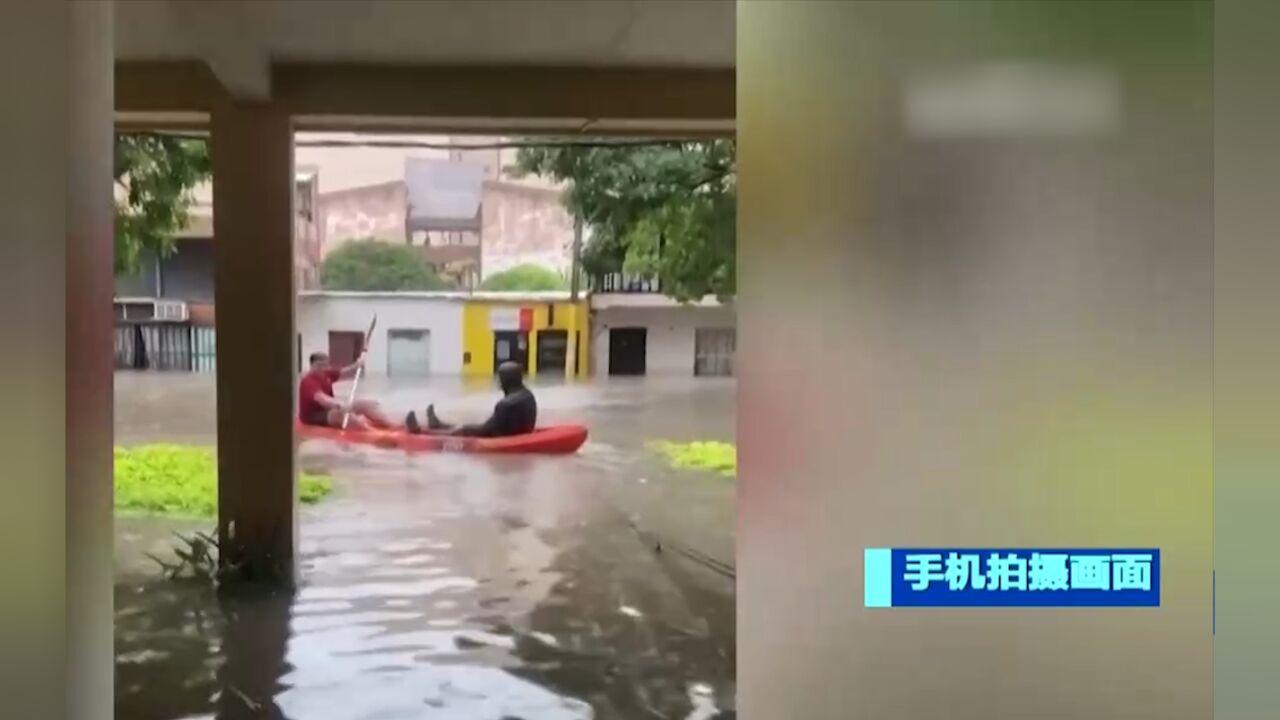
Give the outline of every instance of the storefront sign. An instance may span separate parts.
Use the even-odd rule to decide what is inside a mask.
[[[532,308],[492,307],[489,311],[489,323],[492,331],[530,331],[532,327]]]

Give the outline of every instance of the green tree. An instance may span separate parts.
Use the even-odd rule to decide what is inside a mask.
[[[735,293],[736,207],[736,153],[733,139],[644,144],[631,143],[590,146],[568,142],[519,149],[514,170],[519,174],[537,174],[568,182],[565,205],[591,228],[591,236],[582,253],[583,268],[587,273],[626,272],[658,277],[663,292],[683,302],[710,294],[725,298]]]
[[[120,189],[115,202],[114,269],[117,274],[133,274],[139,271],[139,261],[144,249],[163,257],[172,254],[175,248],[174,238],[187,224],[193,199],[192,189],[211,175],[207,143],[202,140],[150,134],[123,134],[116,137],[114,164],[114,179]]]
[[[350,242],[328,254],[321,267],[321,284],[324,290],[347,291],[424,291],[448,289],[448,285],[425,262],[419,250],[415,247],[370,239]]]
[[[541,291],[562,290],[567,288],[567,281],[557,273],[539,265],[525,263],[492,275],[481,283],[480,289],[487,291]]]

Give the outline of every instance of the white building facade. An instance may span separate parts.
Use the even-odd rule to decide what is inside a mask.
[[[358,354],[373,317],[377,315],[376,341],[369,344],[366,365],[371,374],[401,377],[459,374],[463,371],[462,325],[463,321],[463,298],[441,293],[363,293],[317,292],[299,294],[296,317],[299,347],[299,361],[304,367],[311,352],[323,352],[347,355]],[[348,357],[334,357],[338,363]]]
[[[378,323],[368,348],[366,371],[371,375],[401,378],[484,373],[498,361],[488,362],[500,337],[493,327],[493,313],[526,310],[530,327],[523,330],[531,349],[556,332],[584,343],[577,376],[733,376],[736,344],[736,309],[732,303],[721,303],[712,297],[684,305],[658,293],[595,293],[576,312],[566,293],[350,292],[299,292],[296,313],[298,369],[305,367],[312,352],[327,352],[335,364],[351,363],[365,348],[365,336],[375,315]],[[551,359],[530,357],[524,360],[531,373],[551,367]],[[572,318],[583,318],[581,326]]]
[[[731,303],[723,304],[712,297],[684,305],[657,293],[601,293],[591,297],[592,316],[591,323],[593,374],[597,376],[668,375],[728,376],[733,374],[733,357],[736,346],[736,309]]]

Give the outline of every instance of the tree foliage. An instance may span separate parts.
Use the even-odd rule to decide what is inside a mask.
[[[735,293],[736,205],[736,154],[733,140],[720,139],[651,145],[586,146],[565,144],[520,148],[514,170],[520,174],[537,174],[568,182],[565,205],[591,228],[591,236],[582,253],[583,268],[588,274],[625,272],[657,277],[665,294],[685,302],[711,293],[723,298]]]
[[[567,281],[554,271],[533,263],[524,263],[492,275],[481,283],[480,290],[491,291],[543,291],[562,290],[567,288]]]
[[[448,284],[427,265],[418,248],[368,239],[347,243],[327,255],[321,266],[321,285],[324,290],[345,291],[424,291],[448,289]]]
[[[194,201],[191,190],[211,176],[207,143],[201,140],[146,134],[123,134],[116,137],[114,164],[114,178],[119,190],[115,205],[114,266],[116,274],[133,274],[139,271],[139,261],[144,250],[164,257],[174,252],[174,237],[187,225],[190,208]]]

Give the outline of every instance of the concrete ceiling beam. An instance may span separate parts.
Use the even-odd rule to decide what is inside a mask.
[[[172,28],[183,35],[192,51],[206,63],[229,96],[237,100],[264,101],[271,98],[271,64],[265,41],[270,28],[263,25],[255,7],[256,3],[239,0],[226,0],[218,3],[190,2],[168,3],[166,7]]]

